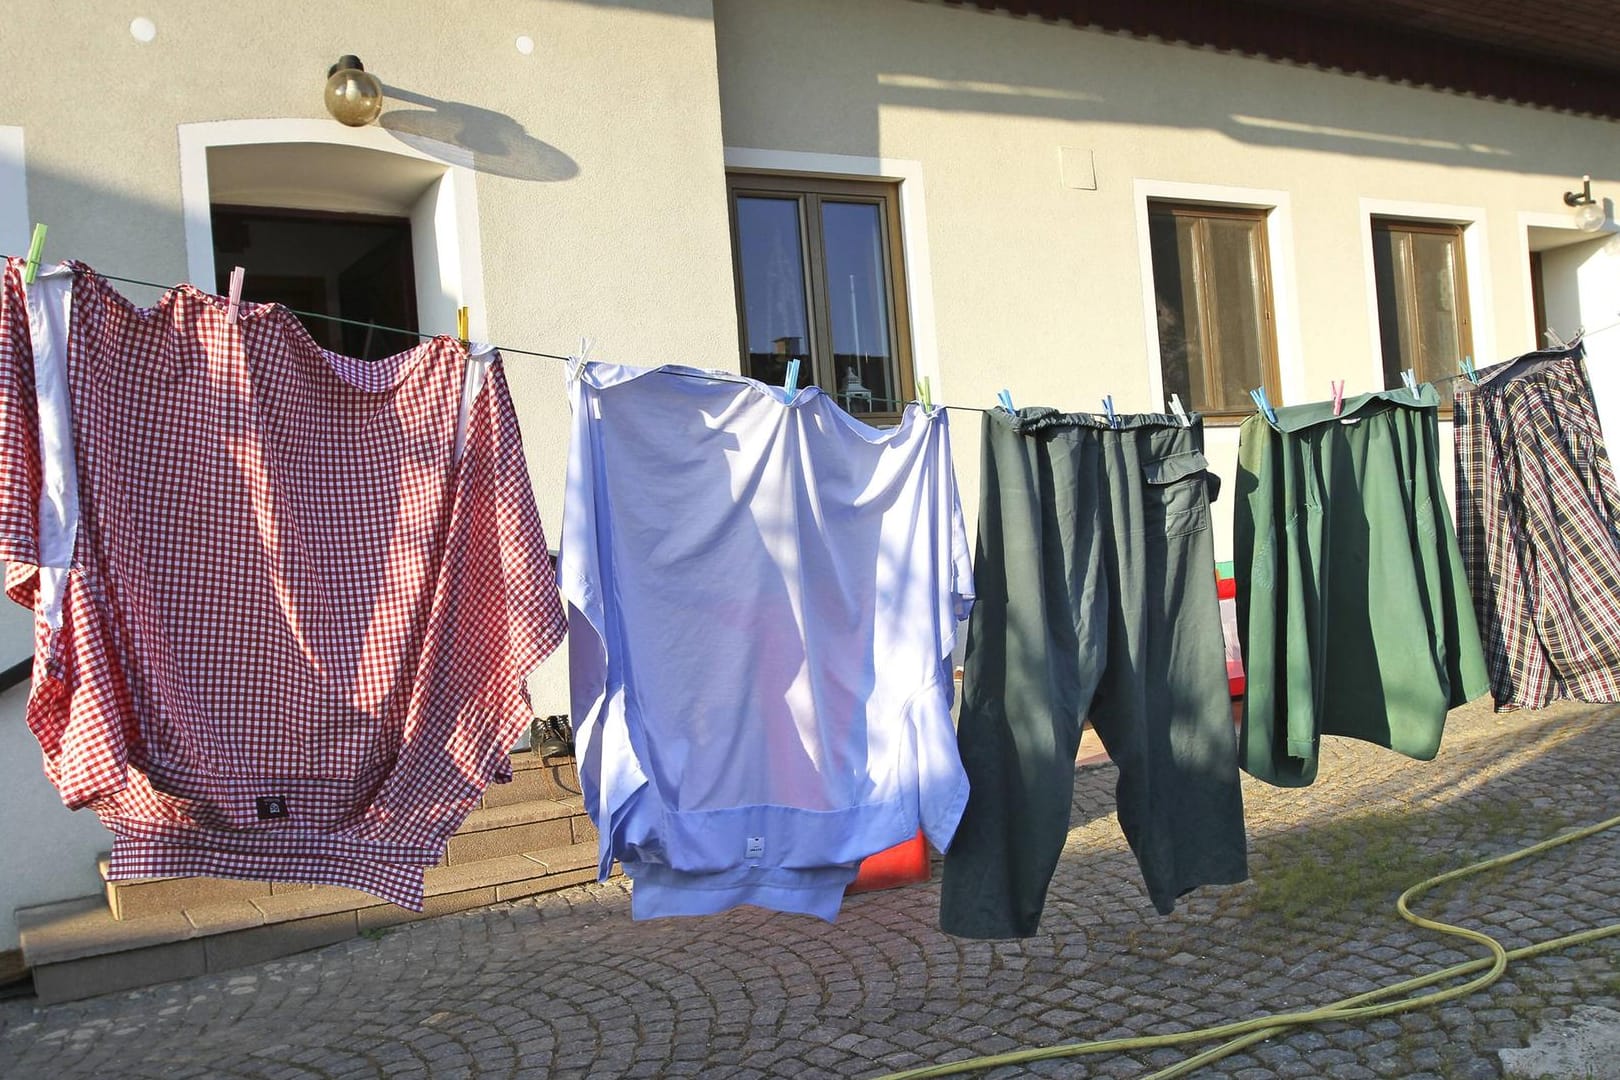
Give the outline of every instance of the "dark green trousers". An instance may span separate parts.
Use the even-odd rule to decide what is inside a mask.
[[[1277,409],[1278,425],[1254,415],[1241,427],[1234,560],[1238,591],[1239,625],[1248,679],[1241,739],[1246,771],[1277,786],[1308,786],[1316,776],[1321,735],[1360,738],[1420,760],[1432,759],[1438,751],[1446,712],[1490,689],[1457,539],[1438,472],[1437,392],[1427,384],[1416,393],[1403,389],[1344,399],[1342,418],[1334,418],[1330,402]]]
[[[1153,905],[1167,914],[1180,894],[1205,883],[1235,883],[1248,877],[1236,750],[1216,589],[1201,421],[1185,427],[1166,416],[1125,416],[1116,430],[1088,415],[1059,414],[1049,409],[988,412],[983,430],[981,510],[974,572],[977,595],[968,630],[958,746],[971,784],[969,801],[944,863],[940,926],[949,933],[984,939],[1034,935],[1069,826],[1076,757],[1083,721],[1089,718],[1118,768],[1117,801],[1120,826],[1137,857]]]

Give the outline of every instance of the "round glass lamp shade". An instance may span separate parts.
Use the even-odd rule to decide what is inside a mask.
[[[325,88],[324,97],[327,110],[338,121],[348,126],[364,126],[376,120],[382,110],[383,98],[382,86],[376,77],[365,71],[357,58],[345,55],[331,70]]]
[[[1578,206],[1573,213],[1578,230],[1590,232],[1600,229],[1606,220],[1605,210],[1601,204],[1594,202],[1589,202]]]

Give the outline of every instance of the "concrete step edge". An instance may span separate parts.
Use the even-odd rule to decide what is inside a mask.
[[[24,960],[34,968],[86,958],[148,948],[264,926],[374,908],[394,908],[369,894],[335,886],[315,886],[248,899],[199,906],[135,919],[115,920],[101,895],[16,910]],[[597,843],[589,842],[483,860],[459,866],[428,868],[424,880],[424,896],[430,901],[455,894],[520,885],[539,885],[532,891],[544,891],[545,879],[574,875],[597,864]],[[408,919],[415,914],[395,909]]]

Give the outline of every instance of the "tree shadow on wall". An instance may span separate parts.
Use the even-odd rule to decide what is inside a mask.
[[[390,109],[382,114],[377,124],[403,143],[433,158],[483,173],[527,181],[548,182],[571,180],[580,174],[579,166],[568,154],[529,134],[525,128],[511,117],[494,110],[459,102],[445,101],[390,85],[385,89],[389,100],[409,102],[422,108]]]

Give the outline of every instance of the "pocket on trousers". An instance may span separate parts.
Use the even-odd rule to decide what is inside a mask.
[[[1188,451],[1145,463],[1143,467],[1144,483],[1145,532],[1172,537],[1203,531],[1209,528],[1208,496],[1205,479],[1208,463],[1202,452]]]

